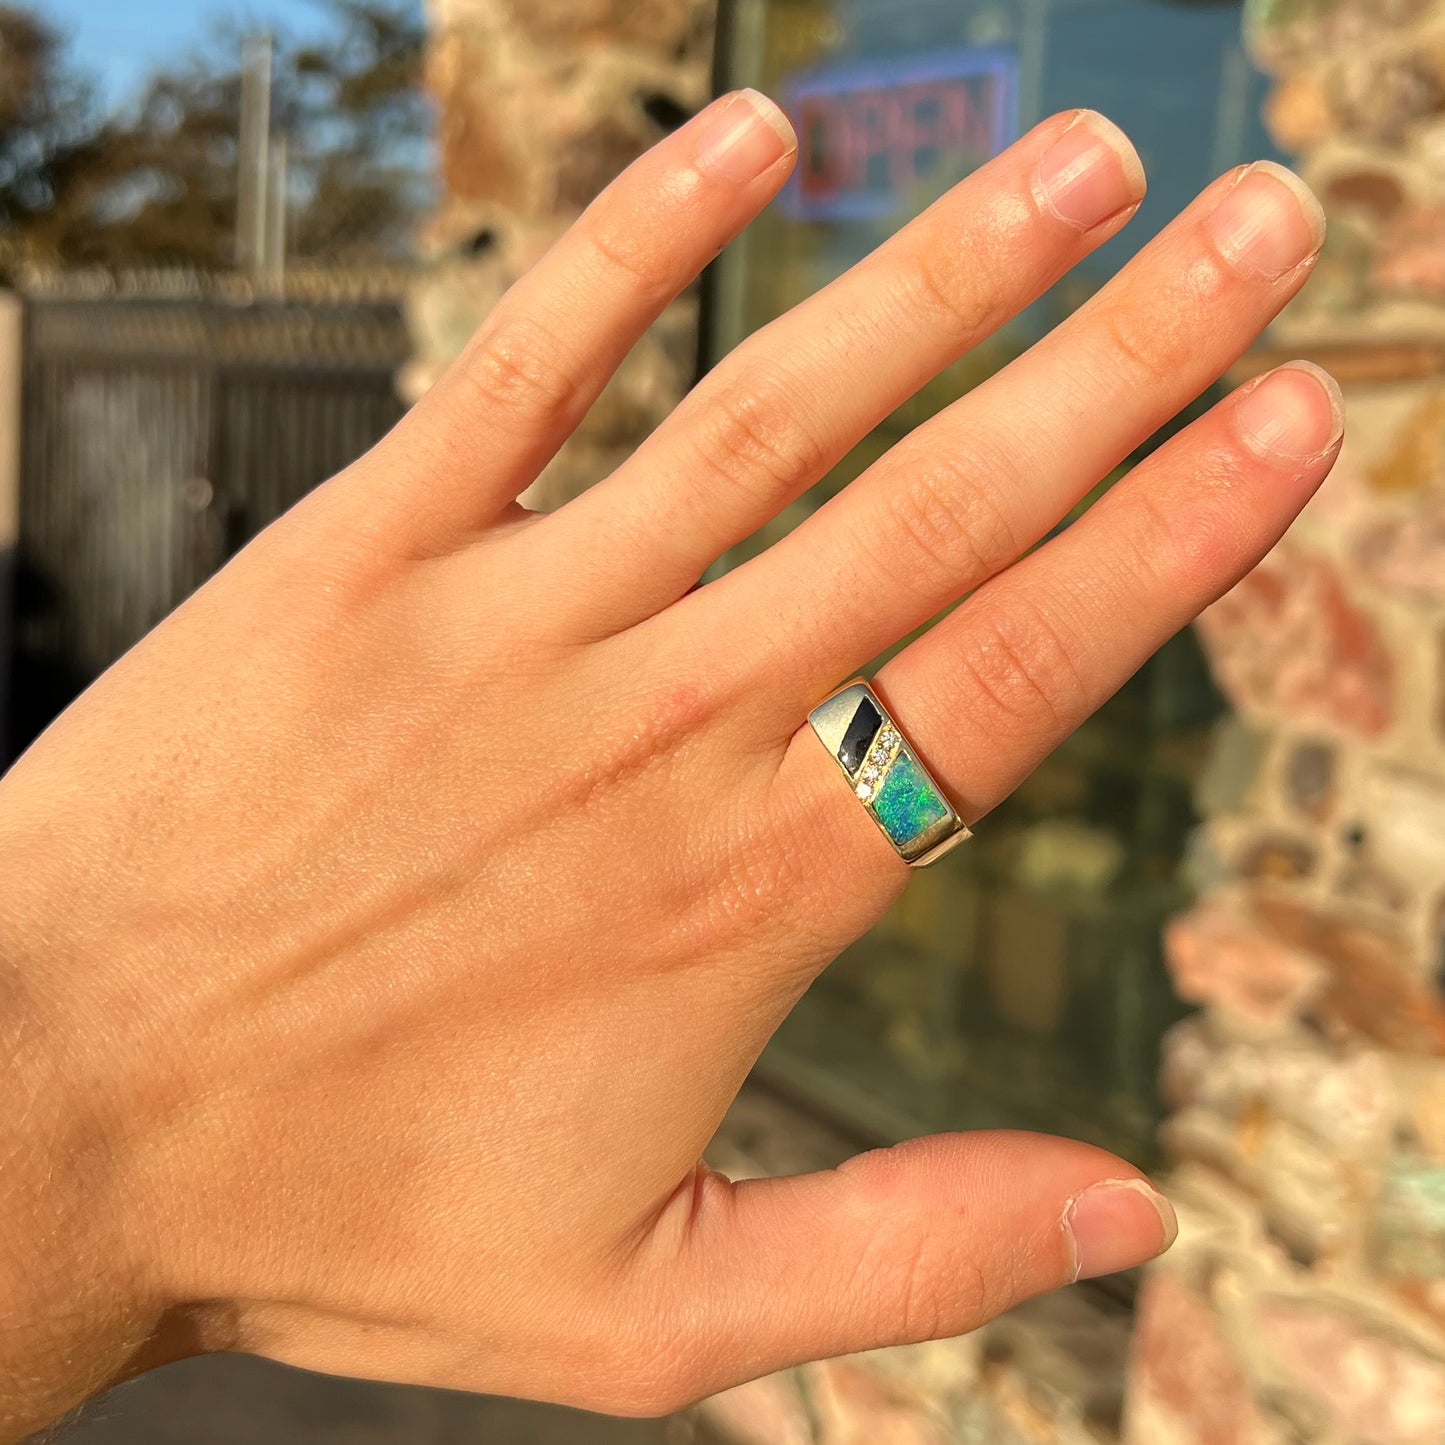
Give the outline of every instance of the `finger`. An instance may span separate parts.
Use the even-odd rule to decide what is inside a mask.
[[[1144,192],[1143,172],[1128,140],[1103,117],[1083,112],[1051,119],[964,182],[863,262],[732,352],[619,471],[563,513],[545,544],[566,570],[580,569],[618,580],[611,606],[593,614],[598,627],[622,628],[681,597],[713,561],[818,480],[862,438],[937,373],[992,333],[1126,223]]]
[[[1037,1135],[1000,1132],[934,1137],[858,1157],[830,1173],[731,1185],[715,1178],[699,1182],[704,1197],[692,1199],[678,1284],[686,1293],[683,1350],[694,1343],[696,1376],[679,1394],[698,1394],[804,1361],[966,1333],[1028,1296],[1143,1263],[1169,1247],[1177,1230],[1172,1209],[1136,1169],[1090,1145]],[[662,1220],[663,1248],[673,1222]]]
[[[1251,570],[1277,542],[1332,468],[1343,436],[1343,406],[1336,383],[1316,367],[1297,362],[1241,390],[1143,464],[1069,530],[979,591],[971,600],[883,669],[878,686],[922,729],[915,741],[944,769],[940,779],[975,817],[999,802],[1063,739],[1119,689],[1158,648]]]
[[[392,514],[424,546],[443,544],[490,521],[525,488],[570,435],[635,343],[668,305],[781,188],[797,148],[790,125],[776,105],[755,92],[743,91],[719,100],[630,166],[535,267],[517,282],[485,321],[464,354],[399,427],[377,466],[366,469],[373,487],[393,503]]]
[[[857,482],[768,552],[686,604],[699,614],[712,610],[754,645],[772,649],[777,674],[788,681],[777,699],[791,725],[799,707],[1006,566],[1051,530],[1088,491],[1229,367],[1306,280],[1325,234],[1323,212],[1304,184],[1278,167],[1264,165],[1223,178],[1089,304],[1017,362],[912,434]],[[699,616],[696,626],[724,625]]]
[[[929,767],[969,821],[1001,802],[1054,748],[1113,694],[1159,647],[1255,566],[1282,535],[1331,469],[1344,431],[1338,386],[1316,367],[1296,362],[1240,390],[1142,464],[1067,531],[994,580],[882,670],[875,684]],[[896,890],[898,869],[880,867],[889,847],[857,803],[841,794],[836,767],[802,728],[783,761],[784,785],[799,788],[799,819],[838,876],[869,880],[883,903]]]

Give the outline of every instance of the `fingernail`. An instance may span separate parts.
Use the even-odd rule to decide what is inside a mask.
[[[754,90],[743,90],[727,98],[708,115],[702,130],[694,163],[697,169],[725,180],[741,183],[754,179],[796,149],[796,139],[791,123],[775,103]]]
[[[1141,200],[1146,190],[1145,173],[1136,151],[1122,131],[1104,116],[1085,110],[1053,144],[1041,159],[1036,188],[1038,199],[1059,218],[1081,230],[1089,230]]]
[[[1142,1179],[1108,1180],[1092,1186],[1070,1202],[1063,1220],[1074,1280],[1096,1278],[1138,1265],[1163,1253],[1173,1244],[1178,1232],[1177,1217],[1168,1200]]]
[[[1212,219],[1215,240],[1225,258],[1245,274],[1268,280],[1279,279],[1319,252],[1326,235],[1326,213],[1312,191],[1297,175],[1281,166],[1265,160],[1247,169],[1217,208]]]
[[[1260,456],[1295,461],[1312,460],[1329,452],[1341,441],[1344,430],[1344,406],[1340,387],[1333,377],[1314,364],[1298,360],[1270,373],[1239,393],[1236,409],[1240,431],[1247,445]]]

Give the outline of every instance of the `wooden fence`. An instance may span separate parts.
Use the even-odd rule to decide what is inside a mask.
[[[401,416],[393,379],[408,350],[405,330],[396,304],[240,304],[204,299],[68,299],[51,296],[26,303],[21,416],[19,531],[8,750],[13,754],[77,692],[174,608],[246,541],[314,487],[371,447]]]

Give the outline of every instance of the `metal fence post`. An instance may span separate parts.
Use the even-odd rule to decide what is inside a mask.
[[[23,306],[18,296],[0,290],[0,772],[9,760],[7,742],[10,688],[14,654],[14,619],[16,567],[19,540],[21,391],[23,348]]]

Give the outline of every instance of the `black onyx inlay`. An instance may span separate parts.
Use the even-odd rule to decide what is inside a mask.
[[[881,714],[868,697],[864,697],[860,702],[837,753],[838,758],[850,775],[856,774],[863,764],[871,745],[883,722]]]

